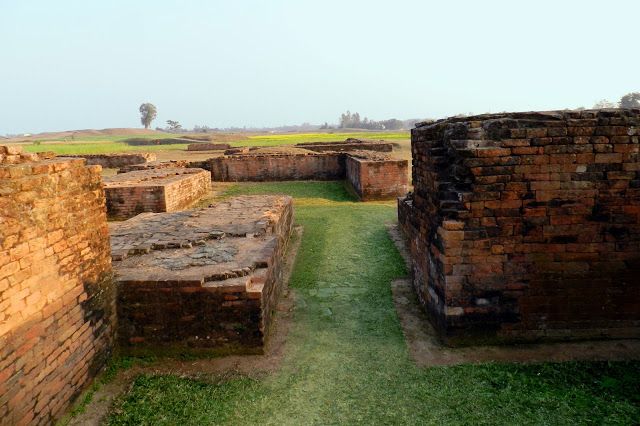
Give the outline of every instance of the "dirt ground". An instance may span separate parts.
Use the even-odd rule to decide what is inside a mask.
[[[604,360],[640,360],[640,340],[623,340],[567,342],[502,346],[480,346],[457,348],[450,348],[441,344],[413,290],[410,277],[393,281],[391,285],[394,302],[411,356],[419,367],[490,362],[555,362],[577,360],[587,361]],[[397,224],[388,224],[387,228],[391,238],[400,252],[410,271],[410,258],[404,238],[400,233]]]
[[[190,360],[162,359],[143,366],[136,366],[119,372],[114,380],[101,386],[95,393],[90,402],[81,413],[60,423],[72,426],[98,426],[104,420],[116,398],[126,392],[134,379],[140,374],[159,375],[172,375],[210,380],[225,380],[239,375],[253,377],[260,377],[277,370],[280,366],[285,353],[285,343],[292,320],[293,310],[295,303],[295,294],[287,287],[289,282],[302,237],[303,227],[294,227],[289,247],[283,263],[285,280],[283,294],[277,306],[277,314],[263,355],[234,355],[221,357]]]

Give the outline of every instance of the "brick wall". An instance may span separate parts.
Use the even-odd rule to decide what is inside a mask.
[[[441,336],[450,343],[547,339],[640,337],[640,109],[499,114],[446,120],[414,128],[412,133],[413,175],[414,192],[409,198],[400,200],[399,217],[401,225],[410,239],[415,287]]]
[[[210,173],[205,170],[190,168],[160,168],[123,173],[105,178],[105,187],[107,210],[110,217],[121,219],[131,217],[143,212],[168,212],[180,210],[188,207],[210,191],[211,183]]]
[[[223,150],[230,149],[231,145],[227,144],[215,143],[192,143],[187,146],[187,151],[195,151],[218,150]]]
[[[207,169],[211,171],[212,179],[216,181],[275,181],[298,180],[334,180],[343,179],[345,173],[344,158],[339,154],[319,154],[286,155],[235,155],[213,158],[208,161]]]
[[[348,152],[357,150],[383,152],[392,152],[394,146],[390,143],[374,141],[368,141],[352,140],[349,142],[340,142],[320,143],[314,142],[302,143],[295,145],[298,147],[317,152]]]
[[[68,155],[65,157],[76,158],[82,158],[86,159],[86,165],[99,165],[105,168],[117,168],[137,164],[142,164],[156,160],[156,155],[152,153],[137,153],[133,154],[92,154],[72,155]]]
[[[102,366],[110,351],[114,332],[115,296],[113,287],[104,197],[100,177],[100,166],[85,167],[83,159],[56,158],[42,159],[34,154],[21,154],[15,147],[0,147],[0,425],[51,423],[61,415],[70,403]]]
[[[347,155],[346,160],[346,179],[362,201],[392,199],[407,193],[408,160],[397,160],[385,159],[381,160],[362,158],[351,155]]]

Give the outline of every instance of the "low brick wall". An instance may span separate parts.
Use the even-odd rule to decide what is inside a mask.
[[[202,168],[192,165],[192,163],[186,160],[168,160],[166,161],[153,161],[141,164],[137,164],[124,166],[118,169],[118,173],[125,173],[134,171],[149,170],[157,169],[178,168]]]
[[[272,318],[283,284],[282,260],[290,235],[293,219],[293,205],[290,197],[276,196],[246,196],[230,199],[205,209],[161,214],[144,214],[124,222],[112,224],[111,242],[119,288],[118,308],[120,348],[126,353],[160,355],[198,353],[261,353],[270,329]]]
[[[394,160],[386,158],[381,160],[362,158],[350,155],[346,156],[346,179],[360,199],[363,201],[393,199],[406,194],[408,181],[408,160]]]
[[[65,157],[74,158],[82,158],[86,159],[86,165],[99,165],[105,168],[118,168],[135,164],[141,164],[156,160],[156,155],[152,153],[138,153],[134,154],[93,154],[71,155],[65,155]]]
[[[319,154],[281,155],[235,155],[213,158],[208,161],[207,169],[211,171],[211,176],[214,181],[276,181],[299,180],[334,180],[343,179],[345,174],[344,157],[339,154]]]
[[[302,148],[317,152],[347,152],[359,150],[362,151],[387,152],[393,152],[393,146],[391,143],[372,141],[348,140],[348,142],[328,142],[322,143],[312,142],[296,144],[296,146]]]
[[[42,159],[34,154],[21,154],[17,148],[0,146],[0,424],[51,424],[62,415],[72,401],[85,387],[103,365],[111,350],[115,323],[115,291],[111,276],[111,265],[104,195],[101,184],[99,167],[84,167],[85,159],[56,158]]]
[[[414,285],[436,328],[444,340],[453,344],[486,341],[525,341],[541,339],[626,338],[640,335],[640,134],[640,109],[499,114],[450,119],[412,129],[413,178],[414,194],[399,203],[399,221],[411,241]]]
[[[187,146],[187,151],[198,151],[219,150],[223,150],[230,149],[231,145],[227,144],[217,143],[193,143]]]
[[[105,187],[107,210],[110,217],[121,219],[131,217],[143,212],[170,212],[180,210],[188,207],[208,193],[211,188],[211,180],[210,173],[205,170],[189,168],[163,168],[137,171],[119,174],[105,178]]]

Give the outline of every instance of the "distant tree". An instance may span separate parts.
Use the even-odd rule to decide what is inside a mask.
[[[329,122],[326,122],[320,126],[319,129],[323,130],[325,129],[329,129],[330,127],[328,123]]]
[[[593,108],[595,109],[599,109],[616,108],[616,104],[606,99],[602,99],[594,104]]]
[[[167,120],[166,122],[169,127],[169,130],[174,131],[178,130],[182,128],[182,126],[178,121],[172,120]]]
[[[622,96],[619,103],[620,108],[640,108],[640,92],[632,92]]]
[[[141,115],[141,125],[142,123],[147,130],[150,126],[152,121],[156,118],[157,114],[157,109],[154,104],[148,103],[144,103],[139,106],[139,111]]]
[[[195,127],[194,125],[193,131],[199,133],[206,133],[212,129],[210,127],[206,125],[201,125],[203,126],[196,125]]]

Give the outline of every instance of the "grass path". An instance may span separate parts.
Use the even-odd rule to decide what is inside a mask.
[[[296,293],[296,313],[288,339],[287,354],[280,371],[263,379],[237,378],[224,382],[200,381],[172,376],[142,376],[135,380],[130,392],[122,398],[108,420],[111,425],[164,424],[198,425],[209,424],[271,424],[276,425],[345,424],[632,424],[640,418],[640,363],[576,363],[529,365],[506,365],[490,364],[418,369],[410,360],[391,298],[390,280],[405,273],[404,264],[385,231],[384,223],[395,219],[394,203],[354,203],[339,183],[271,183],[239,185],[230,189],[229,194],[240,194],[284,192],[294,195],[296,221],[306,229],[290,285]]]

